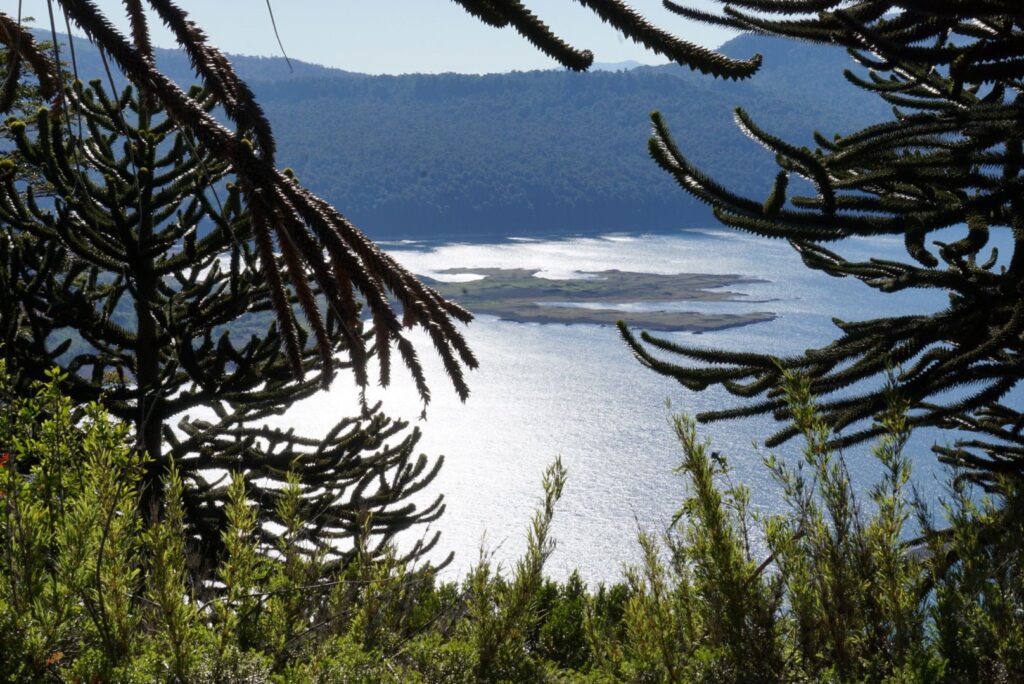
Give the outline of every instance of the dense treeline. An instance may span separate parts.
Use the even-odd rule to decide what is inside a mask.
[[[231,57],[240,74],[249,81],[274,127],[281,163],[292,167],[303,184],[336,206],[373,237],[501,237],[509,235],[628,230],[671,230],[714,223],[708,208],[680,191],[672,179],[652,164],[646,150],[651,109],[664,111],[695,161],[740,193],[764,194],[774,169],[773,157],[739,132],[731,121],[733,108],[740,105],[760,120],[772,121],[772,133],[810,144],[813,131],[820,128],[825,135],[856,129],[885,114],[884,103],[855,89],[841,75],[849,60],[844,51],[744,34],[722,47],[727,55],[765,54],[764,67],[756,80],[716,83],[677,65],[638,68],[631,71],[579,73],[563,71],[514,72],[510,74],[366,76],[293,61],[293,73],[282,58]],[[182,53],[157,49],[156,61],[173,79],[186,84],[194,78]],[[81,39],[76,42],[81,73],[103,73],[102,63]]]
[[[858,127],[879,113],[879,105],[844,82],[837,65],[848,60],[844,53],[821,48],[780,46],[766,38],[742,37],[729,46],[740,53],[765,52],[765,78],[739,83],[713,83],[675,65],[623,72],[578,73],[550,71],[477,76],[456,74],[361,78],[294,78],[261,83],[256,90],[277,131],[283,163],[291,164],[304,183],[345,210],[373,236],[502,235],[508,234],[670,229],[711,223],[710,211],[677,189],[672,179],[652,165],[644,147],[650,130],[646,115],[653,109],[668,112],[693,157],[740,191],[764,194],[774,159],[737,131],[730,118],[733,107],[741,105],[772,123],[774,133],[808,142],[816,126],[836,127],[825,135]],[[808,62],[816,65],[811,75],[801,71]]]

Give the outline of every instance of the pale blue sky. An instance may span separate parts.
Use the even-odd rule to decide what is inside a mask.
[[[284,46],[290,57],[358,72],[371,73],[445,72],[450,71],[471,73],[552,68],[557,66],[511,29],[493,29],[475,20],[451,0],[273,0],[272,5]],[[264,0],[178,0],[180,4],[211,37],[214,43],[228,52],[253,55],[280,55]],[[620,36],[573,0],[528,0],[528,6],[574,46],[592,49],[598,62],[617,62],[631,59],[651,64],[665,61]],[[714,47],[730,37],[728,32],[688,22],[664,10],[660,0],[633,0],[632,5],[654,22],[691,41]],[[46,0],[21,0],[23,14],[34,16],[39,27],[48,27]],[[121,0],[98,0],[97,4],[116,24],[125,25]],[[161,27],[153,32],[156,45],[174,47],[169,34]],[[18,10],[13,0],[4,0],[4,11],[13,13]],[[699,0],[698,6],[711,7],[711,1]],[[58,31],[64,24],[58,16]]]

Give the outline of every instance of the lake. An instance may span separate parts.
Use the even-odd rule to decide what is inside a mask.
[[[371,390],[370,399],[383,399],[386,413],[416,422],[422,430],[421,450],[429,455],[445,454],[445,465],[427,496],[445,493],[448,511],[435,526],[443,532],[436,559],[457,551],[446,576],[459,577],[476,559],[483,544],[506,569],[523,551],[530,517],[541,496],[540,478],[544,468],[560,454],[570,476],[553,527],[558,546],[547,568],[552,577],[563,578],[576,567],[589,582],[613,580],[639,555],[636,530],[664,531],[684,496],[684,481],[672,472],[682,457],[668,423],[672,411],[696,412],[737,402],[718,389],[696,394],[638,364],[612,326],[515,323],[481,315],[465,331],[482,367],[469,375],[472,396],[460,404],[425,336],[415,335],[434,395],[426,421],[416,421],[421,409],[407,374],[396,366],[392,388]],[[512,240],[499,244],[384,243],[400,262],[415,272],[444,280],[439,272],[453,267],[537,269],[544,278],[566,278],[577,272],[613,269],[651,273],[741,274],[765,280],[726,288],[746,295],[746,301],[684,302],[666,305],[680,310],[737,313],[772,311],[779,317],[769,322],[705,333],[659,333],[684,343],[732,349],[792,353],[823,344],[836,335],[832,316],[853,320],[942,308],[944,294],[915,292],[881,295],[855,280],[837,279],[806,269],[789,245],[719,229],[683,231],[672,235],[615,235],[549,240]],[[734,478],[751,486],[754,506],[761,511],[779,511],[779,491],[762,464],[763,451],[753,445],[773,430],[772,420],[758,419],[704,425],[702,431],[734,466]],[[280,422],[302,431],[322,430],[344,412],[355,413],[354,388],[342,380],[328,392],[293,407]],[[911,451],[915,480],[932,500],[942,491],[937,481],[944,474],[927,447],[938,435],[917,435]],[[850,258],[873,256],[902,258],[902,240],[879,238],[851,242],[841,253]],[[862,493],[875,479],[876,467],[864,448],[847,453],[850,472]],[[791,458],[799,445],[793,442],[778,451]]]

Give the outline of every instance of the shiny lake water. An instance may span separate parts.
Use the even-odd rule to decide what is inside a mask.
[[[456,551],[448,576],[458,577],[476,560],[482,543],[506,568],[523,552],[530,516],[541,498],[540,473],[560,454],[569,471],[568,482],[556,515],[557,548],[547,567],[551,576],[562,578],[577,567],[588,581],[614,580],[626,564],[639,559],[636,530],[664,531],[684,496],[684,482],[672,472],[682,458],[668,423],[672,411],[696,412],[737,402],[720,390],[695,393],[638,365],[611,326],[522,324],[481,315],[465,332],[482,366],[470,375],[472,397],[461,405],[423,335],[414,337],[424,359],[434,396],[426,420],[417,422],[423,432],[420,449],[430,455],[445,454],[445,466],[426,496],[446,495],[447,512],[435,526],[443,532],[436,559]],[[656,273],[736,274],[763,278],[762,282],[727,288],[747,295],[744,302],[676,303],[680,310],[733,312],[772,311],[779,317],[771,322],[704,334],[666,333],[680,342],[741,350],[796,352],[827,342],[835,335],[832,316],[853,320],[942,308],[944,296],[909,292],[882,296],[857,281],[833,278],[808,270],[788,244],[717,229],[685,231],[670,235],[623,235],[552,240],[514,240],[499,244],[386,244],[398,260],[417,273],[443,278],[437,271],[453,267],[536,268],[544,277],[565,278],[576,272],[616,269]],[[716,423],[701,430],[734,466],[734,478],[750,486],[755,507],[763,511],[780,511],[780,493],[761,462],[765,451],[752,445],[773,429],[770,419]],[[355,408],[353,387],[339,381],[331,391],[294,406],[280,422],[302,431],[318,431]],[[370,392],[391,415],[415,420],[421,410],[410,380],[396,365],[392,388]],[[942,471],[927,448],[938,436],[919,434],[911,449],[915,480],[930,499],[939,493]],[[901,259],[902,241],[884,238],[853,242],[841,251],[847,257],[887,256]],[[848,452],[849,469],[862,494],[876,480],[877,468],[865,449]],[[795,443],[778,451],[783,455],[797,453]]]

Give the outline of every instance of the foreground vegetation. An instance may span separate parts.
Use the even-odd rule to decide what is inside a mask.
[[[906,423],[897,405],[889,413],[873,452],[882,473],[867,502],[857,501],[842,459],[827,446],[828,431],[811,403],[806,382],[790,378],[788,395],[806,440],[802,464],[766,460],[788,504],[784,516],[759,516],[750,509],[748,490],[731,482],[727,461],[699,439],[692,420],[675,417],[686,490],[678,516],[664,536],[641,534],[642,561],[614,585],[588,588],[576,574],[562,584],[543,577],[544,561],[555,547],[549,529],[567,474],[558,460],[543,474],[544,500],[529,528],[529,550],[506,574],[483,558],[460,583],[437,582],[435,568],[405,566],[392,555],[359,557],[342,570],[328,571],[320,558],[301,552],[300,490],[293,486],[284,493],[281,514],[288,526],[273,549],[260,547],[257,531],[264,521],[239,475],[231,481],[223,555],[215,564],[192,553],[181,502],[181,480],[173,467],[166,473],[166,502],[161,511],[138,509],[143,463],[126,442],[130,430],[109,418],[99,403],[77,408],[61,394],[59,373],[29,398],[12,397],[3,375],[0,555],[4,575],[0,587],[0,678],[10,681],[278,681],[415,682],[535,681],[724,682],[781,681],[1020,681],[1024,674],[1024,576],[1018,541],[1024,532],[1020,484],[1008,480],[988,496],[974,496],[954,479],[943,515],[949,527],[917,545],[908,541],[915,518],[927,527],[931,518],[910,492]],[[770,555],[758,558],[752,549],[763,539]]]
[[[406,328],[427,331],[458,396],[469,396],[464,371],[478,365],[456,324],[472,315],[417,280],[275,161],[276,142],[262,108],[225,58],[170,0],[148,0],[186,54],[203,87],[184,93],[157,69],[142,3],[125,3],[132,36],[117,31],[93,4],[58,0],[65,19],[98,44],[132,85],[120,95],[64,78],[59,48],[39,46],[21,20],[0,12],[4,72],[0,110],[20,113],[0,131],[18,147],[0,162],[0,329],[13,380],[0,371],[0,676],[13,681],[736,681],[1024,681],[1024,597],[1020,554],[1024,436],[1016,396],[1024,331],[1024,136],[1022,106],[1024,16],[999,0],[952,3],[943,12],[924,2],[752,0],[711,13],[666,2],[675,13],[714,24],[848,48],[871,80],[847,77],[894,107],[892,118],[836,139],[816,134],[814,150],[786,142],[737,109],[740,128],[775,154],[778,171],[768,197],[745,197],[715,181],[676,145],[665,118],[655,112],[649,151],[658,164],[727,226],[789,241],[810,268],[889,292],[929,287],[949,295],[948,309],[854,323],[835,320],[841,335],[827,346],[791,357],[690,347],[620,329],[641,362],[697,391],[715,384],[748,402],[699,415],[704,421],[766,414],[786,424],[766,444],[804,437],[801,462],[766,461],[787,506],[784,516],[756,515],[746,488],[731,483],[727,461],[699,439],[688,417],[674,419],[687,489],[679,513],[663,535],[641,534],[642,562],[609,588],[545,579],[552,518],[567,475],[558,461],[544,474],[544,503],[530,524],[528,552],[507,572],[482,559],[460,583],[444,583],[423,560],[431,542],[398,551],[394,535],[441,515],[440,499],[420,513],[406,499],[427,486],[439,467],[411,459],[415,433],[397,450],[370,453],[395,432],[368,404],[317,440],[258,425],[348,370],[365,389],[372,357],[386,386],[395,350],[425,406],[431,395]],[[749,78],[761,67],[760,54],[741,60],[704,50],[652,26],[619,0],[579,0],[623,35],[678,63],[725,79]],[[960,429],[970,437],[935,451],[954,467],[944,510],[933,515],[914,497],[905,449],[910,425]],[[564,43],[517,0],[456,0],[470,13],[495,27],[510,26],[571,70],[587,69],[594,55]],[[853,237],[901,236],[911,261],[847,261],[832,244]],[[863,502],[849,480],[839,447],[873,440],[880,476]],[[254,312],[273,316],[262,335],[235,341],[223,326]],[[53,344],[67,328],[93,347],[46,375],[68,347]],[[214,411],[218,424],[168,421],[198,406]],[[1012,254],[1002,259],[989,242],[990,232],[1012,230]],[[132,303],[132,319],[116,320],[121,301]],[[555,188],[576,207],[584,196]]]

